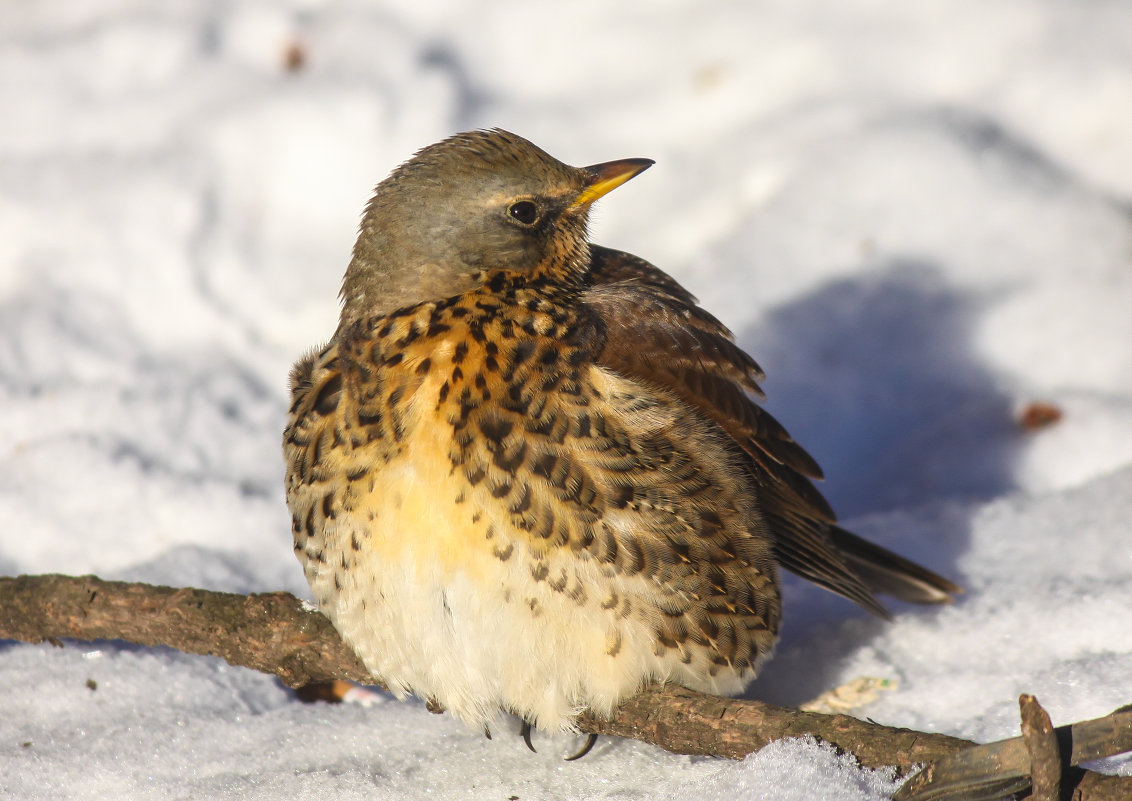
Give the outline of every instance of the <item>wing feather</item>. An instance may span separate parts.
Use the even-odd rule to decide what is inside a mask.
[[[591,245],[592,264],[584,303],[596,318],[603,337],[597,362],[615,372],[669,391],[724,431],[741,451],[758,489],[758,502],[775,542],[776,556],[784,567],[857,603],[882,618],[888,614],[875,598],[875,591],[918,602],[945,602],[958,588],[941,577],[871,543],[867,543],[837,527],[832,508],[810,480],[823,477],[819,466],[777,420],[752,400],[752,395],[761,397],[762,368],[735,343],[729,329],[697,305],[695,297],[664,272],[639,257]]]

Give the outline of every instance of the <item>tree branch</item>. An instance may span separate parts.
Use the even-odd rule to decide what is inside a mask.
[[[325,616],[284,592],[246,595],[102,580],[92,576],[76,577],[53,575],[0,577],[0,637],[35,643],[69,638],[80,640],[116,639],[149,646],[164,645],[189,653],[222,657],[230,663],[278,676],[287,686],[298,687],[313,682],[343,679],[377,685]]]
[[[339,637],[326,617],[286,592],[245,595],[106,581],[92,577],[42,576],[0,577],[0,637],[34,643],[70,638],[80,640],[120,640],[224,658],[232,664],[275,675],[290,687],[339,679],[379,685]],[[578,722],[582,731],[634,738],[679,753],[741,758],[775,740],[810,735],[854,754],[864,767],[896,766],[903,774],[919,763],[931,762],[973,746],[970,742],[945,735],[882,726],[847,716],[802,712],[753,701],[710,696],[678,687],[650,687],[625,702],[610,721],[585,713]],[[1090,801],[1132,797],[1132,780],[1083,772],[1075,790]]]
[[[1032,801],[1059,801],[1063,776],[1063,760],[1057,737],[1049,715],[1033,695],[1024,694],[1019,698],[1022,737],[1030,762],[1031,789]]]

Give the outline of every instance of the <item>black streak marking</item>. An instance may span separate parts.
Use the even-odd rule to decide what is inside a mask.
[[[486,416],[479,423],[479,427],[482,434],[489,440],[497,444],[501,444],[503,440],[510,434],[514,427],[513,422],[496,416]]]
[[[508,544],[506,547],[502,548],[497,547],[493,549],[493,554],[502,561],[507,561],[512,555],[514,549],[514,545]]]

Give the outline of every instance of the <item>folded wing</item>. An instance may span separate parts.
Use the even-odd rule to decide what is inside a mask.
[[[735,344],[729,329],[697,305],[695,298],[667,274],[637,256],[591,245],[592,264],[584,302],[596,319],[602,338],[597,361],[606,368],[672,392],[727,434],[739,449],[757,487],[759,506],[775,539],[776,556],[783,567],[852,600],[881,617],[889,616],[873,595],[879,593],[918,603],[947,603],[960,588],[940,576],[836,526],[834,512],[810,480],[823,477],[819,466],[773,417],[751,399],[763,396],[758,383],[764,374],[755,361]]]

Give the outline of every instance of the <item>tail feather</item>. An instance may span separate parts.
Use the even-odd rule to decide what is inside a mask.
[[[829,527],[829,537],[847,564],[873,592],[893,597],[903,601],[922,604],[952,603],[953,596],[964,592],[961,587],[931,571],[897,554],[834,525]]]
[[[771,528],[779,534],[775,544],[775,554],[780,565],[803,578],[852,601],[878,617],[888,620],[893,617],[876,598],[871,585],[850,566],[842,553],[832,544],[828,535],[829,524],[823,521],[796,518],[788,519],[770,516]]]

